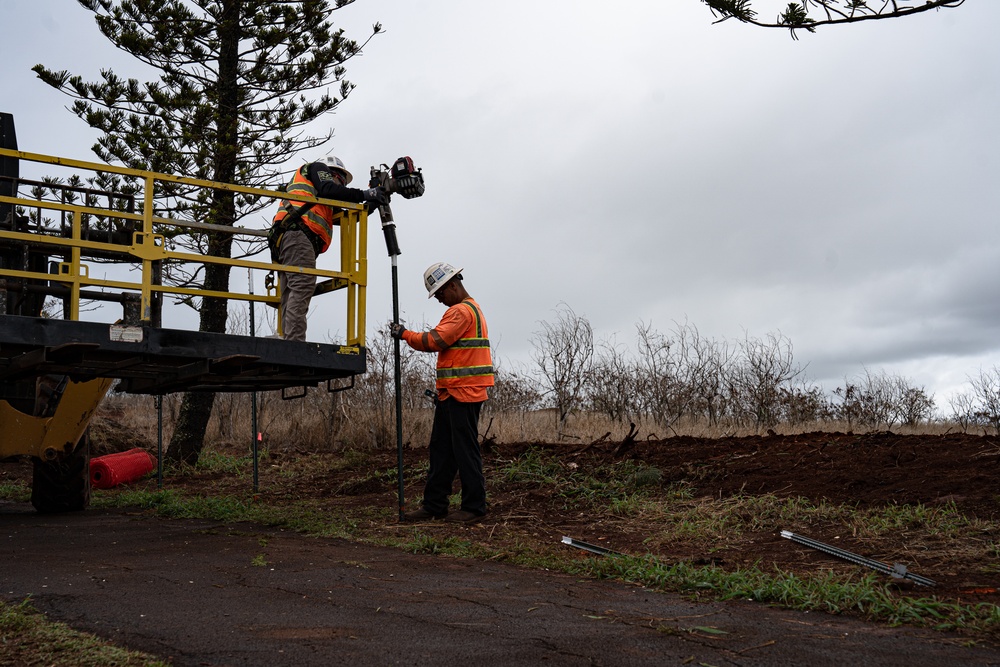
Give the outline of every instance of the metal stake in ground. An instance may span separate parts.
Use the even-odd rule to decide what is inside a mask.
[[[253,471],[253,491],[256,495],[259,490],[259,449],[258,444],[259,440],[257,414],[257,391],[252,391],[252,426],[253,436],[252,445]],[[255,303],[252,298],[249,303],[249,330],[251,338],[255,337]],[[254,294],[254,289],[252,269],[248,267],[249,294],[251,298]]]
[[[157,488],[162,490],[163,482],[163,394],[157,394],[155,398],[155,405],[157,412]]]

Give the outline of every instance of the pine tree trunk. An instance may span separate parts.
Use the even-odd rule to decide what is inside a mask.
[[[211,392],[203,393],[185,393],[181,406],[179,418],[166,455],[168,461],[193,465],[197,463],[204,444],[204,433],[211,415],[215,397],[215,393]]]
[[[215,117],[217,133],[213,181],[231,183],[235,179],[238,153],[238,53],[240,30],[240,0],[224,0],[222,18],[219,24],[220,51],[218,85],[218,105]],[[196,465],[204,444],[204,438],[214,403],[215,393],[187,393],[184,397],[177,426],[167,452],[167,460]],[[226,333],[228,306],[225,299],[205,297],[200,308],[200,331]],[[215,190],[209,218],[211,223],[232,226],[235,221],[235,195],[231,192]],[[229,291],[230,266],[206,264],[204,289],[211,291]],[[220,257],[231,257],[232,234],[209,233],[208,255]]]

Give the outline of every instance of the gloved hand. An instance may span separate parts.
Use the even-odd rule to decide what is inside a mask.
[[[388,205],[390,202],[390,196],[386,189],[380,186],[365,190],[363,194],[365,203],[373,204],[380,206]]]
[[[401,340],[406,329],[402,324],[392,323],[390,326],[390,334],[394,339]]]

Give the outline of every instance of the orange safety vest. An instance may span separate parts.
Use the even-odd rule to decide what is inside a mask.
[[[332,226],[340,223],[332,207],[316,204],[299,218],[306,228],[319,238],[321,245],[317,250],[317,254],[324,252],[329,248],[332,238]],[[290,194],[317,197],[317,191],[312,182],[307,179],[304,173],[309,165],[305,165],[295,172],[292,180],[286,188],[286,192]],[[302,201],[284,200],[274,218],[274,224],[278,224],[295,210],[307,203]]]
[[[470,298],[461,303],[471,309],[474,318],[468,329],[464,331],[458,340],[449,347],[438,354],[436,387],[440,388],[457,387],[487,387],[494,386],[494,377],[486,322],[480,312],[478,305]]]

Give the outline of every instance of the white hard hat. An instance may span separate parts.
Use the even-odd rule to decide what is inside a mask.
[[[424,280],[425,286],[428,292],[428,298],[433,297],[436,292],[445,284],[457,275],[461,273],[462,268],[457,269],[451,265],[443,262],[437,262],[429,267],[424,273]]]
[[[317,162],[321,162],[331,169],[334,169],[342,173],[345,179],[345,185],[350,183],[353,179],[352,175],[346,168],[342,160],[333,154],[331,154],[315,160]]]

